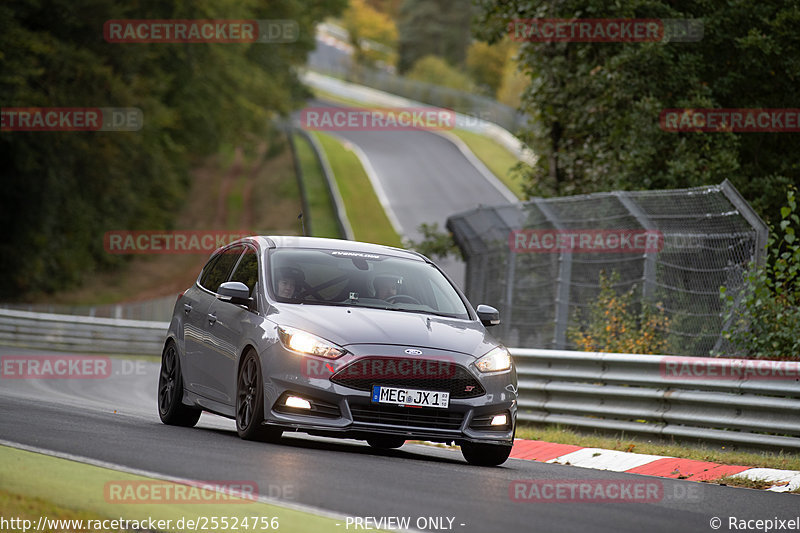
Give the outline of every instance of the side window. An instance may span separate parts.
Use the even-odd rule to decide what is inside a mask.
[[[207,264],[200,281],[201,286],[213,292],[216,292],[220,284],[226,281],[232,269],[244,248],[239,246],[225,250]]]
[[[235,281],[243,283],[249,288],[251,297],[254,296],[254,290],[255,286],[258,281],[258,264],[257,255],[254,249],[247,247],[230,281]]]

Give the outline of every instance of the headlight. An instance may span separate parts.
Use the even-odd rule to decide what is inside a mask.
[[[289,327],[279,326],[278,329],[279,337],[284,347],[292,351],[308,355],[313,355],[331,359],[335,359],[343,356],[347,351],[321,338],[301,330]]]
[[[509,352],[504,346],[497,346],[479,359],[477,360],[476,365],[481,372],[493,372],[502,371],[510,369],[512,360]]]

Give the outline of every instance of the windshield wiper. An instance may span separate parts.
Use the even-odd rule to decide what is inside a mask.
[[[409,312],[427,314],[443,317],[450,318],[467,318],[465,317],[460,317],[457,315],[450,314],[433,311],[430,311],[418,309],[404,308],[399,308],[387,307],[388,310],[404,312]]]

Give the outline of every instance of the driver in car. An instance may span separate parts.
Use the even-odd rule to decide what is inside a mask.
[[[373,282],[376,298],[386,300],[397,295],[400,278],[393,275],[379,275],[374,278]]]
[[[278,297],[285,298],[295,298],[299,292],[299,290],[304,280],[303,272],[299,269],[292,267],[283,267],[278,269],[276,278],[277,280],[276,292]]]

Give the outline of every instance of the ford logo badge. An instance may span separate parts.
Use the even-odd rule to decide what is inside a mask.
[[[422,351],[415,349],[406,349],[405,352],[406,354],[411,355],[421,355],[422,353]]]

